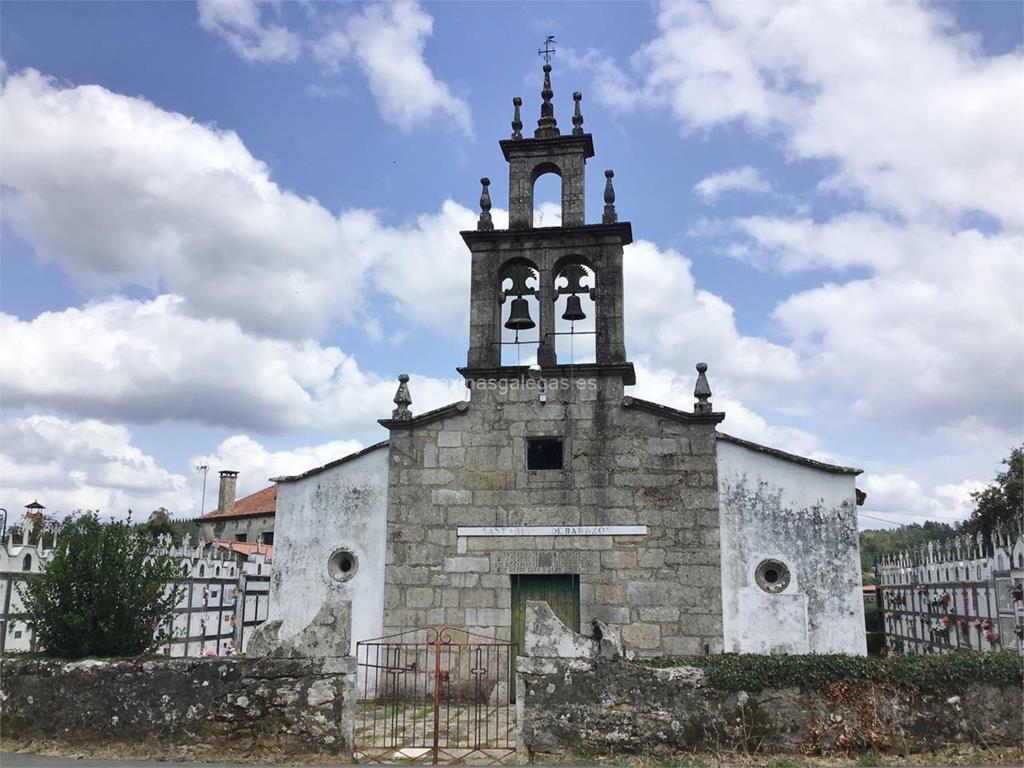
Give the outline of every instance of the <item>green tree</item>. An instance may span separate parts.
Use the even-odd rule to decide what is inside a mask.
[[[163,535],[169,535],[173,543],[180,543],[184,538],[199,539],[200,527],[193,520],[171,520],[167,508],[161,507],[151,512],[147,522],[139,525],[138,530],[155,542]]]
[[[1011,530],[1016,522],[1020,520],[1024,506],[1024,493],[1022,489],[1024,473],[1024,446],[1012,448],[1010,455],[1001,462],[1007,469],[998,473],[993,484],[978,492],[971,494],[975,507],[969,519],[964,523],[963,530],[973,535],[980,532],[987,537],[1000,524],[1004,530]]]
[[[942,541],[953,537],[959,533],[957,529],[945,523],[930,521],[921,524],[915,523],[901,526],[893,529],[869,529],[860,532],[860,545],[861,565],[865,583],[874,583],[873,574],[874,564],[879,557],[909,549],[915,549],[932,541]]]
[[[30,578],[20,587],[28,622],[33,628],[38,644],[50,655],[66,658],[79,658],[87,656],[132,656],[152,651],[167,637],[164,633],[182,589],[171,584],[180,575],[177,561],[168,555],[154,552],[151,539],[128,521],[101,522],[95,512],[81,514],[65,522],[57,538],[56,546],[42,573]]]

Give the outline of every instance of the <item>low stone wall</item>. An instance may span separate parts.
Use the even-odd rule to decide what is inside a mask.
[[[524,654],[517,662],[518,745],[521,762],[580,760],[617,755],[674,755],[691,751],[814,754],[860,750],[907,753],[937,748],[952,743],[971,743],[980,746],[1022,748],[1022,687],[974,684],[958,689],[924,692],[911,685],[834,683],[815,690],[780,688],[755,692],[715,690],[702,670],[692,667],[653,669],[621,659],[621,644],[613,628],[595,625],[595,637],[589,639],[565,629],[544,602],[527,604]]]
[[[354,658],[276,658],[220,657],[110,661],[90,660],[69,663],[55,660],[0,659],[0,707],[5,745],[50,742],[87,751],[92,747],[113,748],[120,744],[138,751],[139,743],[152,745],[154,755],[171,748],[201,746],[207,753],[227,757],[330,754],[350,761],[352,753],[352,714],[354,706],[355,666]]]
[[[987,746],[1021,746],[1021,690],[976,684],[962,691],[939,694],[920,693],[912,688],[835,684],[818,691],[803,692],[795,688],[767,690],[755,693],[718,691],[707,687],[703,671],[690,667],[650,669],[623,660],[523,658],[518,661],[520,713],[520,751],[531,763],[566,757],[584,758],[598,755],[635,754],[668,755],[697,750],[818,754],[844,750],[921,751],[960,741]]]

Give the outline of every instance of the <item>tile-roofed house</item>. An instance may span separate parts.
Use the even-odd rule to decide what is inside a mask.
[[[200,526],[202,537],[208,540],[224,540],[238,542],[273,544],[274,526],[277,501],[277,488],[275,484],[235,501],[234,496],[238,472],[222,471],[220,477],[219,499],[217,508],[196,518],[195,522]]]

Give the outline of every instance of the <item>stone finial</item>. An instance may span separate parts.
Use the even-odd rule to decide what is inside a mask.
[[[617,215],[615,207],[615,193],[613,185],[614,172],[611,170],[605,170],[606,183],[604,193],[604,198],[605,204],[602,219],[602,223],[607,224],[612,224],[617,223]]]
[[[393,410],[392,415],[392,419],[396,421],[407,421],[412,419],[412,413],[409,407],[412,403],[411,397],[408,386],[409,376],[403,373],[398,376],[399,385],[393,401],[398,407]]]
[[[487,231],[492,231],[494,227],[490,210],[492,206],[489,191],[490,180],[486,176],[480,179],[482,187],[480,202],[481,213],[478,222],[478,230]]]
[[[712,394],[706,373],[708,367],[706,363],[701,362],[696,365],[698,375],[694,391],[694,395],[696,399],[694,410],[694,414],[708,414],[712,413],[712,406],[710,399]]]
[[[542,92],[541,116],[538,122],[538,128],[534,131],[535,138],[547,138],[556,137],[560,135],[551,100],[553,95],[550,78],[551,65],[546,63],[543,68],[544,74],[544,82]]]
[[[522,103],[521,97],[513,97],[514,115],[512,123],[511,123],[513,131],[510,137],[515,140],[519,140],[523,138],[522,133],[523,124],[521,118],[521,114],[520,110]]]
[[[583,135],[584,132],[582,127],[584,120],[581,111],[581,103],[582,95],[580,91],[576,91],[572,94],[574,102],[574,114],[572,120],[573,126],[572,135],[576,136]]]

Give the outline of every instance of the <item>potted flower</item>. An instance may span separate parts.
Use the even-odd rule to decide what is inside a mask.
[[[1009,585],[1009,589],[1012,599],[1016,602],[1024,602],[1024,583],[1018,582],[1014,582]]]

